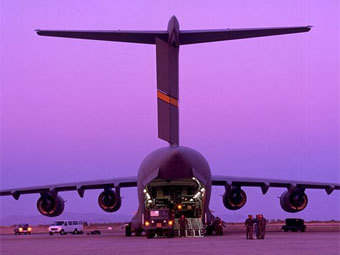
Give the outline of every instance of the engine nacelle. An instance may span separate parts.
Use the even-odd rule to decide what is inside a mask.
[[[237,210],[243,207],[245,204],[247,200],[247,198],[246,194],[241,188],[237,187],[233,187],[226,189],[226,190],[223,196],[223,203],[226,208],[232,210]]]
[[[283,210],[287,212],[291,212],[292,213],[301,211],[306,208],[306,207],[308,203],[308,198],[306,194],[305,195],[304,190],[303,190],[296,188],[289,191],[285,191],[280,197],[280,204]]]
[[[110,189],[106,190],[105,190],[99,195],[98,199],[98,203],[101,209],[107,212],[114,212],[120,209],[121,205],[121,197],[114,190]]]
[[[59,195],[55,195],[50,192],[48,192],[41,195],[37,202],[37,206],[38,210],[42,215],[50,217],[55,217],[61,215],[64,210],[64,200]]]

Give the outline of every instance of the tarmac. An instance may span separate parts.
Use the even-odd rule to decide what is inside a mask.
[[[244,234],[238,233],[227,233],[221,236],[174,238],[173,239],[163,238],[148,239],[144,236],[140,237],[126,237],[119,233],[104,233],[101,235],[69,235],[64,236],[56,235],[50,236],[47,234],[35,234],[24,236],[17,236],[6,234],[0,235],[0,254],[4,255],[53,254],[83,254],[81,255],[94,254],[144,254],[148,255],[159,254],[173,254],[177,255],[184,254],[249,254],[253,255],[262,254],[268,254],[283,255],[292,254],[305,255],[303,254],[314,255],[324,254],[331,255],[340,254],[340,232],[307,232],[303,233],[299,232],[295,233],[289,232],[267,232],[265,240],[246,240]]]

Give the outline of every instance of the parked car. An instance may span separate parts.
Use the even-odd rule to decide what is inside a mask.
[[[89,235],[101,235],[101,231],[99,230],[93,230],[88,233],[86,234]]]
[[[66,235],[67,233],[78,234],[83,234],[83,226],[84,222],[82,221],[77,221],[63,220],[62,220],[54,222],[48,229],[49,231],[49,235],[52,235],[56,233],[62,235]]]
[[[304,226],[304,221],[303,219],[293,218],[287,218],[285,221],[285,225],[282,226],[281,230],[284,230],[286,232],[290,231],[295,232],[299,231],[304,232],[305,232],[306,228],[305,224]]]
[[[14,234],[17,235],[26,234],[24,235],[28,234],[31,234],[32,230],[32,227],[28,224],[19,224],[14,227]]]

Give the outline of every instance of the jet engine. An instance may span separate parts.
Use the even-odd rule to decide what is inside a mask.
[[[306,207],[308,203],[308,198],[306,194],[303,192],[305,191],[297,188],[295,188],[289,191],[285,191],[280,197],[280,204],[283,210],[287,212],[291,212],[292,213],[301,211],[306,208]]]
[[[121,206],[121,198],[119,194],[113,190],[111,189],[106,189],[108,190],[104,190],[99,196],[98,199],[98,203],[101,209],[107,212],[114,212],[118,210]]]
[[[64,201],[59,195],[55,195],[50,192],[41,195],[37,202],[37,206],[38,210],[42,215],[50,217],[55,217],[61,215],[64,210]]]
[[[233,187],[226,189],[226,190],[223,196],[223,203],[226,208],[232,210],[237,210],[243,207],[245,204],[247,200],[247,197],[245,192],[239,187]]]

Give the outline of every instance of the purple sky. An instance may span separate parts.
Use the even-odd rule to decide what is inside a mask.
[[[145,45],[40,37],[34,33],[34,29],[114,30],[119,29],[145,30],[150,29],[165,30],[170,16],[176,15],[182,29],[199,29],[314,25],[311,33],[183,46],[180,51],[180,144],[200,151],[210,163],[212,174],[332,182],[340,182],[339,159],[339,37],[339,1],[210,1],[172,1],[166,5],[163,1],[24,1],[2,0],[1,8],[1,189],[16,187],[136,175],[139,164],[148,153],[167,144],[157,138],[155,46]],[[217,214],[234,214],[262,213],[269,218],[281,218],[292,216],[281,209],[277,198],[284,190],[271,188],[266,196],[262,196],[260,189],[247,188],[248,201],[245,207],[236,212],[226,211],[221,200],[222,188],[214,187],[212,194],[211,209]],[[328,197],[325,191],[307,190],[310,205],[302,212],[293,216],[309,219],[340,219],[340,201],[339,190]],[[17,214],[37,215],[36,202],[38,195],[25,195],[17,201],[10,197],[0,197],[1,217]],[[60,193],[67,201],[65,211],[102,213],[97,204],[98,191],[85,192],[85,198],[81,200],[75,192]],[[132,214],[137,208],[136,188],[122,190],[124,198],[121,213]]]

